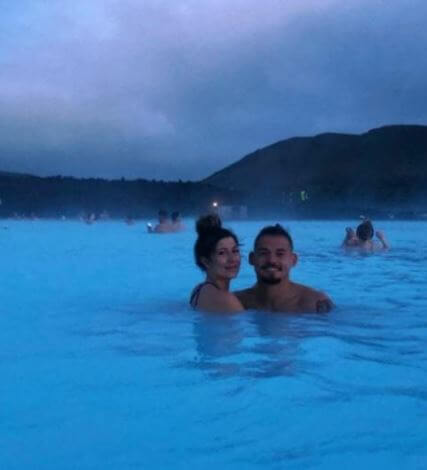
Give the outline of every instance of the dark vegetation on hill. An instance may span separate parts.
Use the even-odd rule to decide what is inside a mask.
[[[80,179],[60,176],[43,178],[0,171],[0,217],[34,214],[43,217],[76,216],[82,213],[99,213],[106,211],[113,217],[152,217],[161,208],[180,211],[185,215],[195,215],[208,211],[213,199],[223,204],[240,204],[248,206],[249,217],[354,217],[362,213],[375,217],[393,214],[397,217],[417,217],[427,213],[427,126],[402,126],[384,126],[361,135],[351,135],[327,133],[312,137],[294,137],[256,151],[200,182],[167,182],[142,180],[126,180]]]
[[[202,182],[239,191],[254,211],[260,213],[268,207],[285,207],[302,215],[351,215],[354,211],[387,212],[427,212],[427,126],[399,126],[395,125],[375,129],[361,135],[352,135],[327,133],[312,137],[297,137],[281,141],[247,155],[242,159],[207,178]]]
[[[59,176],[42,178],[34,176],[0,173],[0,217],[10,217],[15,214],[19,216],[56,217],[76,217],[80,215],[99,214],[106,211],[112,218],[125,217],[139,218],[156,216],[158,209],[165,209],[171,211],[178,210],[184,215],[196,214],[206,212],[215,199],[233,200],[233,192],[226,189],[218,189],[208,184],[189,182],[168,182],[141,180],[130,181],[123,179],[110,181],[102,179],[80,179]]]

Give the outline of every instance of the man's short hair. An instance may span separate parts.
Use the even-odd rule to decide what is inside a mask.
[[[293,250],[293,242],[292,238],[287,230],[283,228],[283,226],[277,223],[277,224],[264,227],[258,234],[255,239],[254,244],[254,248],[255,250],[260,238],[264,236],[281,236],[287,239],[289,243],[292,250]]]

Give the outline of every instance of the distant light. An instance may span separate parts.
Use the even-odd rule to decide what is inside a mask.
[[[218,208],[218,202],[214,201],[212,204],[212,206],[216,208],[217,206]]]

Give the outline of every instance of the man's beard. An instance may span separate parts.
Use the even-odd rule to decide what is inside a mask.
[[[274,268],[279,271],[280,271],[281,274],[281,270],[278,266],[271,264],[266,264],[261,267],[261,272],[259,276],[259,282],[269,285],[276,285],[280,283],[282,279],[282,277],[280,274],[277,278],[275,274],[276,273],[270,273],[273,275],[264,275],[263,276],[262,271],[270,268]]]
[[[276,285],[280,283],[282,279],[280,278],[264,277],[260,277],[259,280],[259,282],[264,284],[271,285]]]

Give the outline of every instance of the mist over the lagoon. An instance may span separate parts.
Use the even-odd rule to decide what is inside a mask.
[[[355,200],[351,205],[332,204],[308,208],[295,208],[283,207],[285,208],[272,207],[268,205],[258,207],[254,210],[249,211],[248,220],[269,220],[278,222],[289,220],[353,220],[356,222],[363,218],[368,218],[374,220],[427,220],[427,197],[415,201],[411,201],[404,204],[393,204],[388,206],[366,202],[362,200],[358,201]]]
[[[427,111],[424,105],[424,80],[427,64],[424,48],[427,37],[424,21],[427,5],[420,0],[408,4],[402,0],[387,2],[376,0],[279,2],[275,0],[215,1],[137,2],[133,0],[110,0],[47,2],[27,1],[3,4],[0,22],[0,36],[3,46],[0,98],[0,170],[40,175],[177,180],[201,179],[239,159],[250,152],[279,140],[298,135],[306,136],[328,131],[358,133],[389,123],[427,124]]]

